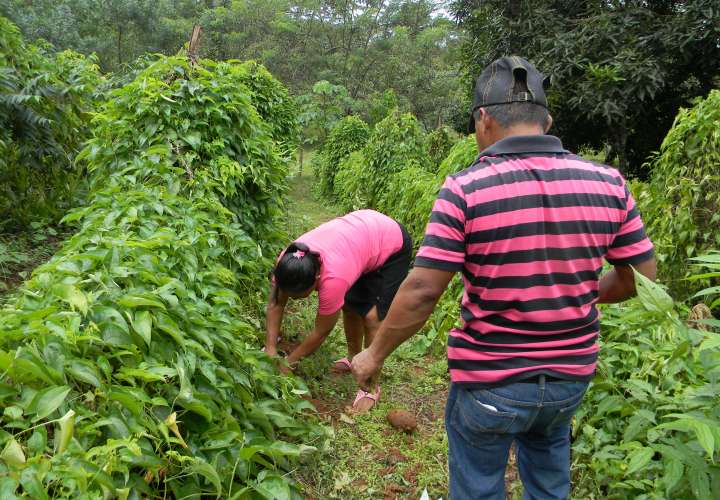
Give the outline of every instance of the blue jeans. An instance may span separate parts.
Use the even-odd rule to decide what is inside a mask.
[[[450,500],[483,499],[505,500],[504,474],[511,444],[517,440],[517,465],[525,490],[524,499],[567,499],[570,492],[570,426],[572,417],[579,406],[588,386],[588,382],[556,381],[546,382],[542,375],[537,381],[514,383],[502,387],[489,389],[465,389],[461,385],[451,384],[446,410],[446,428],[449,444]]]

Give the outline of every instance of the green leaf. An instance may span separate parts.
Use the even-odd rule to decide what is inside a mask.
[[[7,476],[0,478],[0,498],[10,500],[14,500],[18,498],[15,494],[20,483],[14,478]]]
[[[76,360],[71,362],[67,369],[68,373],[77,380],[87,383],[97,388],[101,386],[100,376],[96,368],[87,362]]]
[[[67,396],[70,392],[72,388],[65,386],[56,386],[42,391],[35,396],[34,403],[36,416],[32,421],[37,421],[46,417],[58,409],[65,400]]]
[[[626,472],[627,475],[630,475],[638,471],[647,465],[651,460],[655,452],[652,448],[643,447],[636,450],[629,454],[628,458],[629,458],[628,468]]]
[[[171,336],[180,346],[184,347],[185,345],[184,333],[180,330],[177,324],[167,314],[161,313],[155,317],[156,323],[157,328]]]
[[[67,284],[58,284],[52,287],[52,293],[69,304],[75,309],[79,310],[84,314],[86,314],[88,310],[88,300],[85,294],[73,285]]]
[[[182,139],[194,149],[198,149],[201,143],[201,137],[200,133],[196,132],[192,132],[182,137]]]
[[[266,479],[254,486],[255,491],[268,500],[292,500],[291,492],[287,482],[278,477],[271,477]]]
[[[706,423],[695,420],[693,420],[692,425],[699,443],[708,454],[709,458],[713,460],[715,446],[713,433],[710,428]]]
[[[145,342],[148,347],[151,343],[152,317],[150,311],[136,311],[134,316],[134,320],[132,324],[133,328],[140,336]]]
[[[663,483],[665,487],[665,490],[668,496],[671,491],[681,480],[684,472],[684,465],[678,460],[671,459],[664,463],[664,468]]]
[[[143,406],[142,401],[138,399],[135,395],[128,390],[119,386],[113,386],[113,390],[110,391],[107,396],[109,400],[116,401],[129,410],[137,417],[141,417],[143,410]]]
[[[39,429],[33,432],[32,436],[28,440],[26,444],[30,455],[39,455],[44,453],[47,444],[46,440],[46,436],[43,427],[42,430]]]
[[[160,308],[164,310],[165,309],[165,305],[157,299],[145,296],[137,295],[125,295],[125,296],[117,300],[117,303],[125,307],[132,308],[142,307],[143,306]]]
[[[220,496],[222,492],[222,481],[216,469],[200,458],[196,457],[194,462],[191,466],[189,470],[190,473],[199,474],[207,479],[215,488],[214,495]]]
[[[650,311],[662,313],[670,313],[673,309],[674,303],[671,297],[657,284],[638,272],[633,267],[636,283],[637,293],[644,307]]]
[[[39,472],[36,467],[27,467],[22,472],[20,481],[23,488],[32,500],[46,500],[49,498],[47,492],[38,476]]]
[[[19,443],[12,437],[8,442],[0,455],[0,459],[8,465],[14,467],[22,466],[26,461],[25,455]]]
[[[707,499],[711,498],[709,479],[706,471],[700,468],[691,468],[688,470],[689,474],[689,480],[692,492],[697,499]]]

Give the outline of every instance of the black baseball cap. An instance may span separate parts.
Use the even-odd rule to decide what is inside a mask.
[[[486,67],[476,81],[474,92],[474,99],[469,124],[469,133],[475,132],[475,121],[473,114],[477,108],[517,102],[530,102],[547,108],[547,101],[544,89],[549,81],[529,62],[520,56],[506,56],[496,60]],[[524,81],[527,86],[527,91],[513,93],[516,81]]]

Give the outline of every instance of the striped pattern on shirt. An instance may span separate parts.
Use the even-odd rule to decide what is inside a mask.
[[[471,167],[447,178],[436,200],[415,266],[463,272],[465,289],[461,309],[463,327],[450,332],[448,344],[449,367],[452,381],[477,387],[490,387],[509,383],[540,374],[571,380],[589,380],[594,375],[598,352],[599,315],[596,305],[603,258],[612,264],[636,264],[653,257],[653,246],[646,235],[639,212],[622,176],[616,169],[589,162],[564,150],[559,138],[547,136],[516,136],[504,139],[485,150]]]

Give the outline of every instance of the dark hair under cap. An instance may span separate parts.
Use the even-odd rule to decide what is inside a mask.
[[[276,282],[277,288],[290,293],[302,293],[312,288],[315,283],[317,275],[320,269],[320,254],[310,251],[306,244],[298,242],[293,242],[287,248],[278,262],[273,272]]]

